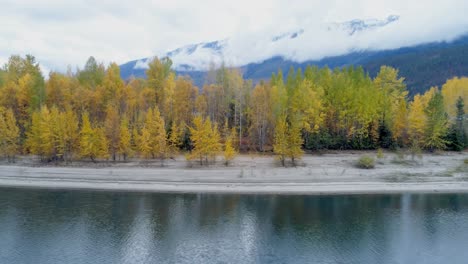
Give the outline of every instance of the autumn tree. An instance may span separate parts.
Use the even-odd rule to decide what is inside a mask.
[[[45,86],[46,99],[45,102],[49,109],[50,109],[54,106],[58,108],[59,111],[64,111],[68,108],[75,109],[80,109],[81,103],[84,98],[81,93],[78,80],[72,76],[54,72],[51,72]],[[75,97],[78,93],[80,96]]]
[[[140,149],[145,157],[151,156],[153,158],[158,158],[162,161],[166,158],[167,152],[167,145],[166,138],[165,123],[157,107],[153,109],[149,109],[146,114],[144,127],[140,136],[140,144],[143,144]]]
[[[408,117],[408,113],[407,104],[405,99],[400,99],[399,104],[398,102],[398,107],[396,110],[392,124],[393,125],[391,129],[392,131],[393,140],[400,146],[407,144],[407,137]]]
[[[445,111],[449,116],[451,120],[455,120],[457,113],[458,109],[456,105],[460,97],[461,97],[464,102],[468,102],[468,77],[459,78],[455,77],[447,81],[442,87],[441,92],[443,96],[444,100]],[[464,112],[468,112],[468,104],[465,104],[463,108]]]
[[[20,136],[18,127],[12,109],[5,109],[0,106],[0,154],[6,157],[10,163],[15,161],[15,157],[18,152],[19,146],[19,138]]]
[[[302,149],[303,140],[301,132],[302,128],[301,124],[298,119],[297,117],[291,116],[291,119],[288,127],[287,140],[288,149],[287,150],[287,156],[292,159],[291,160],[294,167],[296,164],[297,159],[299,159],[303,154],[304,153]]]
[[[193,121],[193,127],[190,127],[191,138],[190,138],[193,143],[193,148],[190,154],[187,158],[190,160],[198,159],[201,165],[207,165],[210,160],[214,159],[216,155],[221,149],[220,136],[216,125],[212,125],[210,118],[203,119],[201,116],[197,116]]]
[[[83,69],[84,70],[79,70],[77,74],[77,78],[79,81],[81,85],[83,85],[92,90],[95,90],[97,86],[101,85],[104,79],[105,73],[105,68],[103,64],[101,63],[99,64],[93,56],[89,57]]]
[[[182,132],[175,122],[173,122],[171,126],[170,133],[168,140],[168,153],[171,158],[174,158],[179,152],[180,147],[181,143],[181,138]]]
[[[235,127],[233,127],[230,133],[225,135],[224,146],[224,157],[225,165],[228,166],[230,162],[234,159],[237,154],[237,152],[234,146],[234,144],[236,137],[236,132]]]
[[[68,162],[72,160],[73,156],[78,149],[79,141],[79,124],[78,119],[75,113],[72,109],[68,107],[65,111],[60,114],[59,119],[60,126],[62,126],[63,132],[63,159]]]
[[[171,72],[165,80],[163,90],[162,96],[163,96],[161,104],[162,108],[162,114],[165,118],[165,121],[169,123],[173,121],[174,117],[175,99],[176,81],[176,77],[175,73]]]
[[[271,111],[270,106],[270,89],[265,83],[261,83],[256,86],[252,92],[252,99],[250,102],[248,114],[250,121],[250,125],[249,132],[251,144],[255,145],[255,149],[262,152],[265,151],[265,147],[271,139],[272,132],[274,124],[272,121],[273,120]]]
[[[296,117],[294,122],[298,123],[293,125],[304,131],[304,139],[309,141],[311,137],[318,137],[318,133],[323,126],[325,117],[323,100],[324,92],[323,88],[314,83],[308,79],[301,79],[299,75],[296,81],[297,88],[292,90],[290,93],[288,107],[289,105],[289,115]]]
[[[447,115],[445,112],[444,102],[442,94],[440,92],[436,92],[430,100],[425,110],[427,117],[427,122],[425,134],[425,147],[430,150],[439,149],[445,149],[448,141],[444,140],[448,130],[448,120]]]
[[[164,104],[163,100],[164,96],[164,87],[165,81],[171,72],[172,61],[167,57],[160,59],[155,56],[148,64],[148,69],[146,72],[147,79],[147,83],[149,88],[155,91],[156,101],[159,107],[162,108],[163,104]]]
[[[422,101],[421,97],[419,94],[414,97],[413,103],[412,101],[409,108],[408,119],[408,132],[411,145],[420,148],[422,147],[425,141],[425,134],[427,122],[427,116],[425,110],[425,106]]]
[[[190,125],[193,119],[194,114],[195,110],[195,102],[198,94],[198,90],[193,86],[191,81],[186,78],[178,77],[175,83],[174,99],[172,107],[173,114],[173,118],[172,122],[174,122],[177,124],[185,124]]]
[[[108,157],[107,140],[105,136],[104,130],[98,127],[97,128],[93,128],[90,123],[88,114],[84,113],[82,117],[82,125],[80,133],[80,156],[83,157],[90,158],[94,163],[97,158],[104,158]]]
[[[125,117],[120,121],[119,134],[118,149],[117,153],[122,156],[125,161],[128,157],[132,156],[133,152],[132,145],[132,140],[128,122],[128,119]]]
[[[32,56],[12,56],[0,71],[0,97],[2,141],[2,154],[27,153],[38,155],[45,161],[72,161],[75,155],[93,159],[106,158],[109,153],[115,161],[116,157],[126,159],[135,152],[146,158],[160,158],[173,157],[181,150],[193,151],[189,157],[199,160],[201,164],[208,164],[223,149],[230,157],[233,150],[240,150],[275,151],[283,164],[289,159],[295,163],[305,149],[371,149],[379,147],[405,147],[435,149],[444,148],[460,150],[466,145],[466,118],[468,77],[448,79],[440,91],[435,86],[421,94],[409,99],[404,80],[394,68],[383,65],[374,79],[362,67],[322,68],[311,66],[304,69],[291,68],[285,77],[280,69],[270,80],[260,81],[253,89],[251,80],[243,79],[242,71],[222,64],[219,68],[212,65],[201,90],[189,78],[179,76],[171,70],[172,62],[166,58],[149,60],[146,79],[133,77],[122,81],[119,65],[112,63],[106,68],[91,57],[83,68],[74,72],[70,69],[65,73],[50,72],[48,80],[44,80],[39,65]],[[12,140],[5,141],[5,135],[11,132]],[[216,124],[226,124],[220,131]],[[19,136],[15,138],[16,129],[14,123],[19,130]]]
[[[104,77],[102,87],[102,95],[103,105],[107,107],[111,105],[116,108],[117,114],[123,113],[123,109],[125,102],[122,101],[124,94],[125,85],[123,81],[120,76],[120,70],[119,66],[115,63],[111,63],[106,70],[105,76]]]
[[[276,154],[282,165],[283,166],[285,166],[285,163],[288,152],[289,145],[288,144],[288,126],[287,122],[286,117],[287,116],[283,115],[278,118],[278,119],[275,125],[275,130],[274,139],[273,150],[275,154]]]
[[[32,118],[32,124],[29,130],[28,135],[28,139],[26,143],[31,154],[39,155],[43,159],[53,159],[54,152],[54,148],[56,141],[54,138],[53,129],[55,124],[52,124],[52,120],[50,112],[47,107],[43,107],[40,111],[33,113]]]
[[[391,139],[386,138],[383,140],[390,140],[400,138],[402,121],[400,115],[400,124],[395,124],[396,120],[399,111],[402,111],[402,103],[405,99],[408,93],[406,90],[406,86],[404,83],[404,78],[398,77],[398,70],[388,66],[381,66],[380,70],[375,79],[374,80],[374,84],[378,90],[377,97],[376,99],[379,101],[379,107],[378,111],[380,116],[380,124],[384,128],[380,130],[384,132],[386,128],[393,134],[397,133],[399,136],[395,136],[391,135]],[[387,141],[386,147],[392,144]]]
[[[119,151],[120,137],[120,118],[116,108],[110,105],[106,109],[106,118],[104,122],[104,129],[108,144],[108,148],[113,161],[115,161]]]

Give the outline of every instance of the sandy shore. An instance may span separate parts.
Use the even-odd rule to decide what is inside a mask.
[[[88,164],[84,163],[75,163],[65,166],[41,166],[29,158],[24,158],[15,165],[0,164],[0,187],[63,189],[74,189],[147,192],[170,192],[189,193],[193,192],[216,193],[294,194],[349,194],[413,192],[468,193],[468,165],[463,162],[468,157],[468,153],[455,153],[425,154],[422,159],[408,157],[402,158],[393,153],[386,153],[384,158],[377,161],[375,169],[367,170],[355,168],[354,163],[363,154],[375,155],[375,152],[338,152],[321,155],[305,155],[298,167],[280,168],[272,156],[259,156],[241,155],[227,168],[220,163],[209,167],[190,166],[183,157],[167,161],[162,168],[159,161],[136,161],[125,163]]]

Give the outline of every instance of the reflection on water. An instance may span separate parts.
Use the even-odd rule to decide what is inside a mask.
[[[302,196],[225,195],[101,193],[87,192],[18,190],[0,189],[0,263],[466,263],[468,238],[468,195],[410,195]]]

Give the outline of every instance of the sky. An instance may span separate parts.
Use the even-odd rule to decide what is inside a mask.
[[[302,60],[343,53],[352,48],[365,49],[391,48],[431,41],[451,40],[468,30],[468,0],[433,0],[419,1],[397,0],[331,0],[327,1],[309,0],[255,0],[243,1],[205,0],[201,1],[183,0],[132,1],[102,0],[0,0],[0,65],[4,64],[10,55],[17,54],[21,55],[32,54],[39,61],[44,72],[55,71],[66,71],[67,67],[82,67],[90,55],[105,63],[115,62],[119,64],[132,60],[158,55],[188,44],[231,38],[230,57],[234,64],[252,60],[261,60],[278,49],[265,52],[261,44],[252,49],[249,45],[267,37],[302,28],[306,33],[299,44],[295,42],[291,57]],[[384,19],[390,15],[399,15],[401,20],[383,30],[350,38],[325,32],[323,25],[355,19]],[[291,48],[286,44],[283,49]]]

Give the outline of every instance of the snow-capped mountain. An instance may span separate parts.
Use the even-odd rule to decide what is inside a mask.
[[[370,34],[374,33],[381,29],[397,22],[400,17],[396,15],[392,15],[382,20],[376,19],[363,20],[357,19],[340,23],[326,23],[322,25],[311,25],[306,28],[302,28],[278,34],[257,34],[253,36],[248,35],[216,41],[188,45],[157,56],[162,57],[169,57],[173,62],[173,66],[176,71],[206,71],[213,64],[218,65],[224,62],[228,65],[237,67],[251,63],[261,62],[273,57],[278,56],[300,62],[308,60],[343,54],[356,50],[369,48],[360,44],[360,37],[368,38]],[[129,62],[124,65],[126,69],[132,68],[135,72],[148,69],[148,62],[153,58],[146,58]],[[347,44],[327,50],[322,47],[335,45],[334,41]]]
[[[386,19],[382,20],[374,19],[363,20],[357,19],[341,23],[331,23],[328,27],[329,31],[337,30],[341,30],[347,32],[351,36],[357,33],[362,31],[369,30],[385,26],[391,23],[398,21],[400,17],[396,15],[390,15]]]
[[[295,30],[288,30],[281,32],[248,34],[218,41],[208,42],[185,46],[163,54],[159,54],[158,57],[170,57],[173,62],[173,69],[180,75],[188,75],[197,87],[202,87],[206,80],[206,73],[212,64],[219,65],[224,62],[226,66],[238,67],[242,69],[243,77],[255,81],[268,80],[274,72],[281,70],[286,73],[291,67],[304,69],[308,65],[327,66],[331,68],[353,65],[361,66],[373,77],[379,70],[381,65],[387,65],[397,68],[404,77],[411,95],[423,92],[430,87],[442,85],[446,80],[455,76],[468,76],[468,31],[462,30],[441,37],[431,31],[422,31],[407,33],[404,18],[393,15],[384,19],[354,20],[337,23],[326,23],[319,25],[308,25]],[[122,78],[127,79],[132,76],[144,77],[149,61],[153,58],[146,58],[126,63],[120,66]]]

